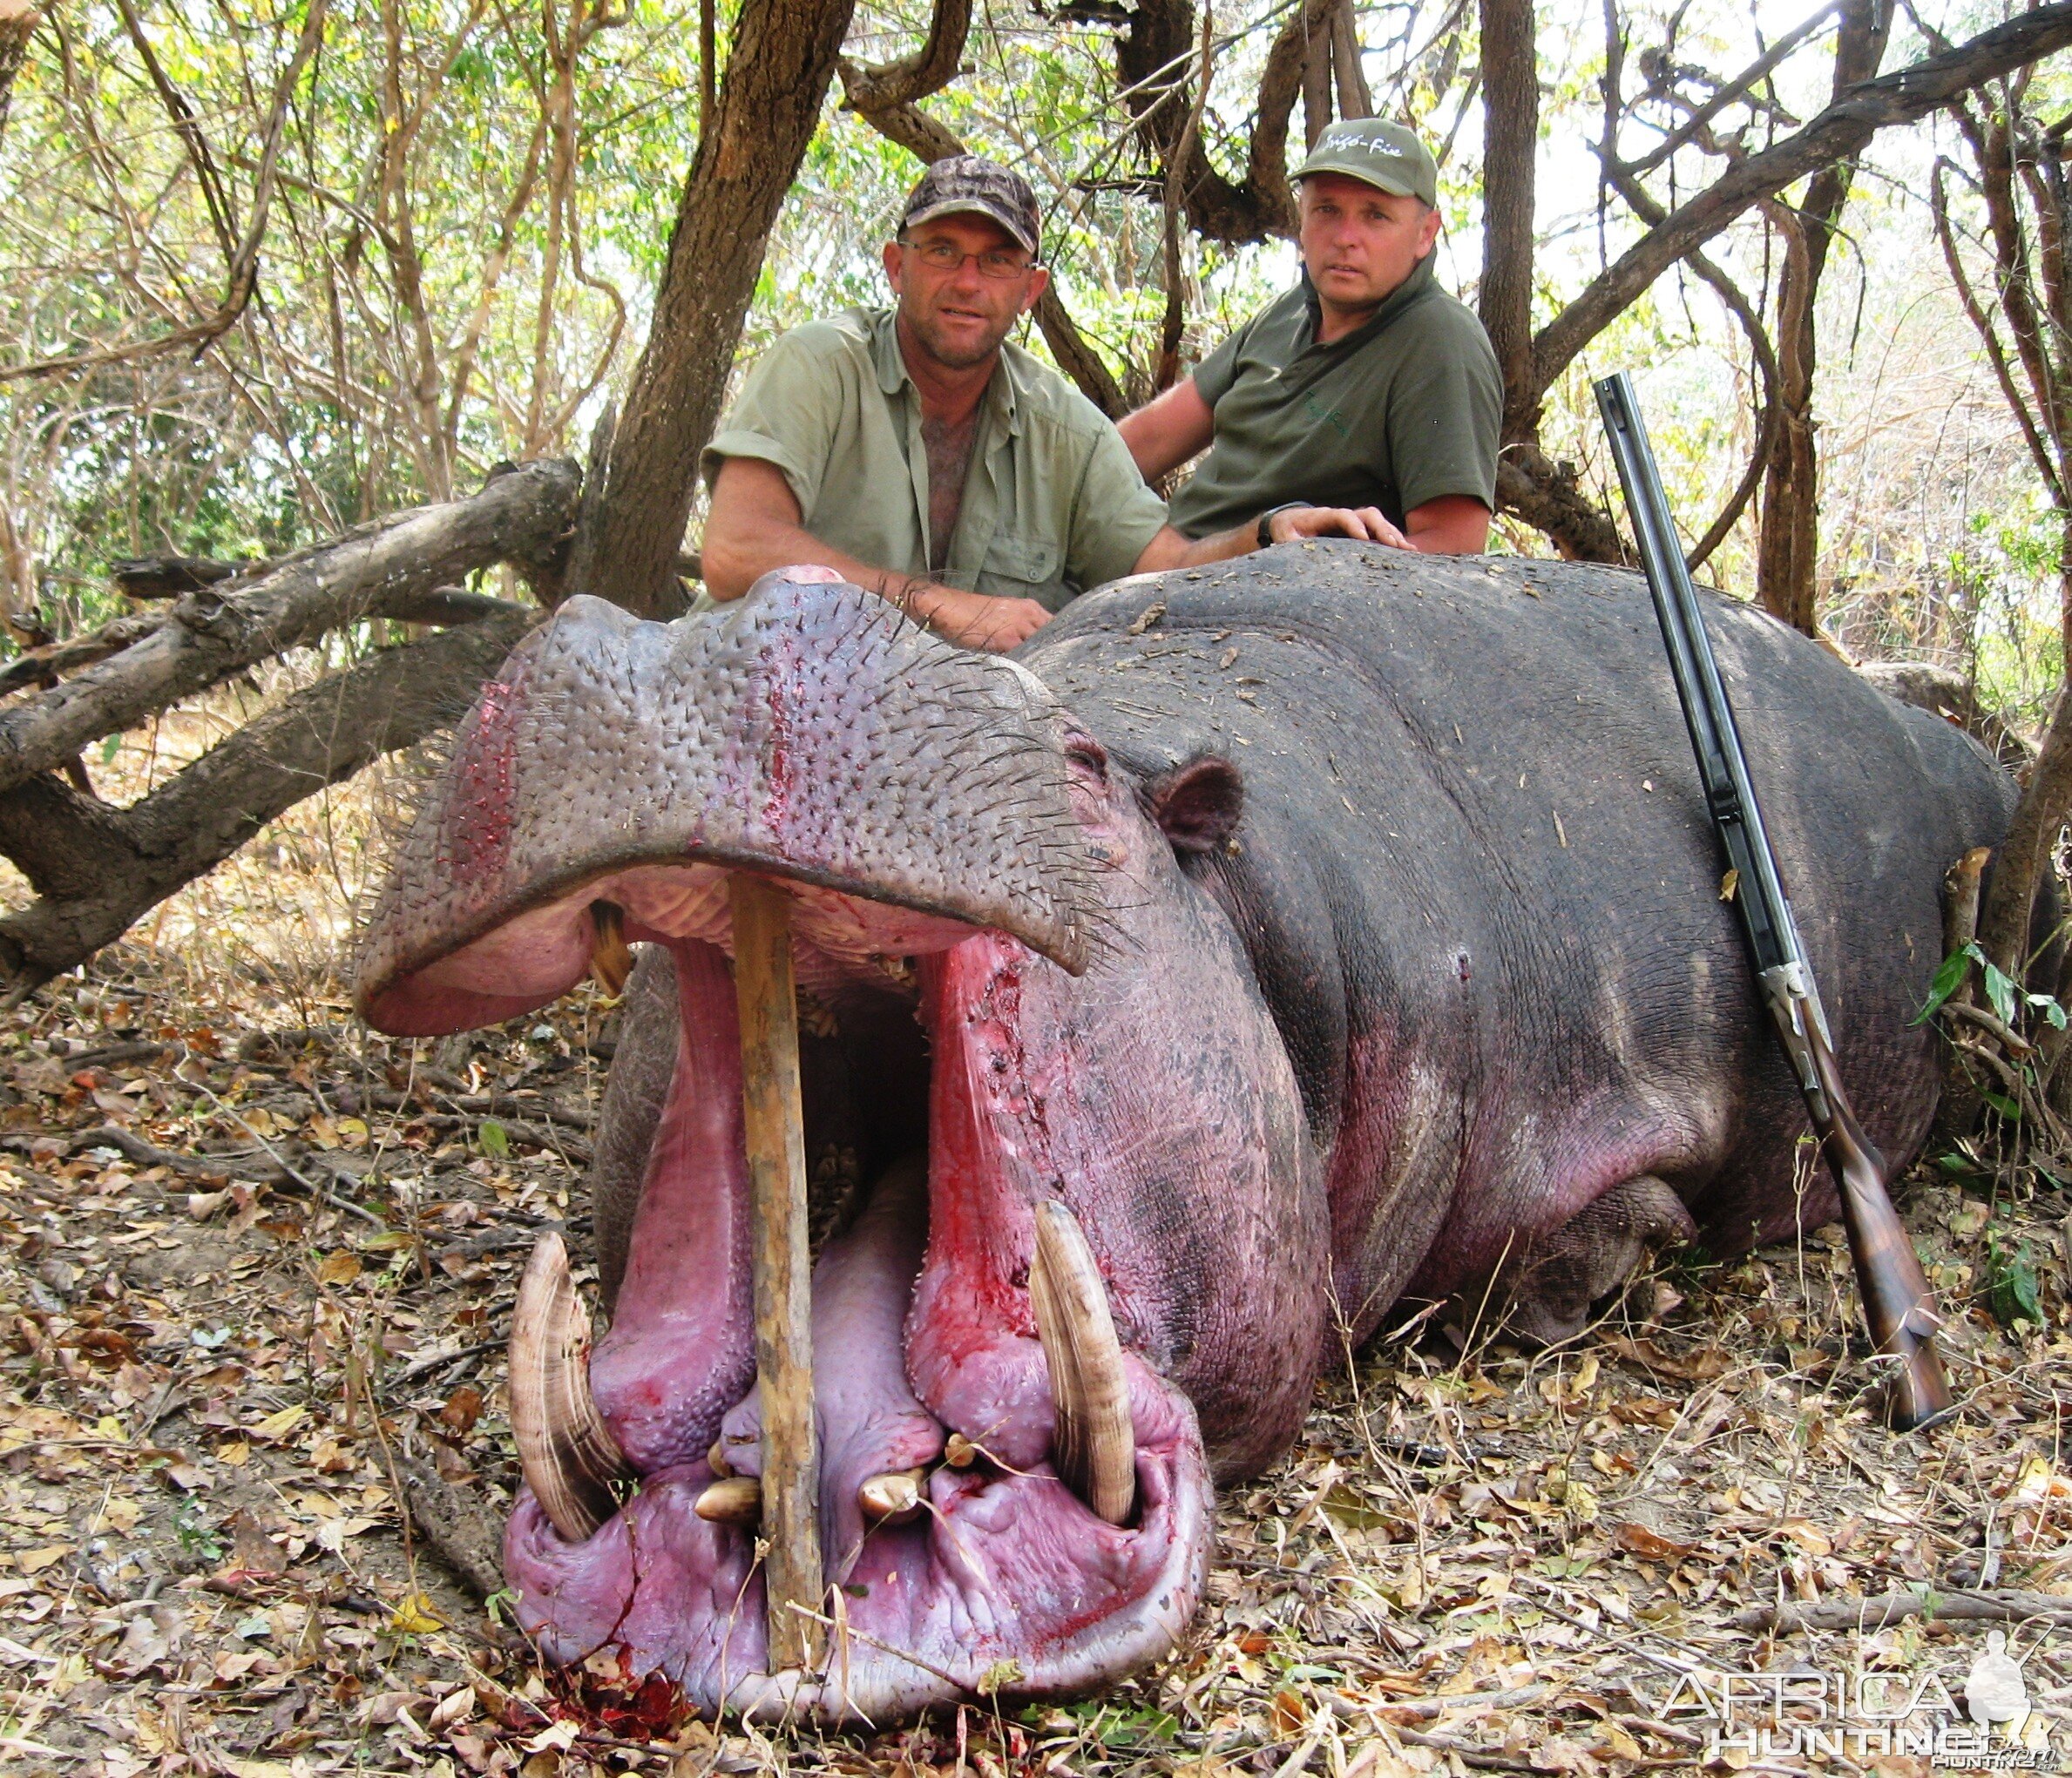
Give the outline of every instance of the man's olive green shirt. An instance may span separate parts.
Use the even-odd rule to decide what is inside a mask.
[[[1254,520],[1268,509],[1291,502],[1346,507],[1375,506],[1400,528],[1409,511],[1440,496],[1471,495],[1493,509],[1502,382],[1493,351],[1477,316],[1435,282],[1429,254],[1365,324],[1327,346],[1316,341],[1319,305],[1307,277],[1231,335],[1193,374],[1197,390],[1214,412],[1213,448],[1171,503],[1170,523],[1190,539]]]
[[[1165,521],[1165,505],[1145,484],[1113,423],[1059,375],[1016,346],[1006,343],[981,404],[959,514],[943,571],[931,573],[928,472],[920,401],[899,349],[892,310],[857,310],[789,331],[770,345],[747,377],[735,406],[701,460],[709,479],[729,456],[769,461],[783,473],[801,509],[802,526],[820,541],[869,564],[986,594],[1030,598],[1055,612],[1081,591],[1127,574]]]

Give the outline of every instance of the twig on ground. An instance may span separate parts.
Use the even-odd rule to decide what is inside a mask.
[[[2072,1622],[2072,1597],[2015,1590],[1983,1591],[1904,1590],[1863,1599],[1832,1599],[1810,1604],[1767,1605],[1739,1612],[1733,1621],[1738,1629],[1785,1633],[1805,1629],[1878,1629],[1906,1618],[1917,1616],[1936,1620]]]

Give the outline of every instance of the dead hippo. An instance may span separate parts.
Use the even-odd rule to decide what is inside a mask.
[[[1719,1254],[1835,1216],[1825,1175],[1794,1195],[1801,1102],[1756,1004],[1643,583],[1619,571],[1319,544],[1277,547],[1218,571],[1132,579],[1082,598],[1009,661],[953,650],[857,589],[776,575],[715,617],[660,626],[578,598],[517,651],[475,707],[370,918],[358,990],[366,1017],[391,1033],[433,1034],[509,1019],[563,995],[589,970],[600,919],[646,942],[598,1140],[596,1217],[610,1326],[584,1371],[581,1318],[564,1282],[554,1329],[572,1362],[513,1389],[550,1457],[511,1519],[505,1556],[522,1621],[559,1660],[616,1651],[632,1673],[666,1673],[699,1709],[769,1705],[880,1721],[945,1700],[1084,1692],[1165,1653],[1194,1612],[1209,1557],[1212,1485],[1256,1472],[1295,1438],[1317,1376],[1398,1301],[1507,1285],[1520,1326],[1541,1339],[1572,1331],[1649,1245],[1697,1238]],[[1937,1097],[1933,1033],[1910,1024],[1938,959],[1943,869],[2003,831],[2013,786],[1963,734],[1887,700],[1805,639],[1744,605],[1707,605],[1858,1110],[1895,1163],[1920,1147]],[[743,869],[785,884],[807,1024],[808,1159],[826,1234],[815,1270],[816,1389],[834,1651],[823,1675],[769,1680],[754,1531],[694,1511],[721,1466],[755,1471],[747,1200],[727,873]],[[1121,1342],[1105,1376],[1046,1357],[1028,1289],[1036,1218],[1070,1213]],[[1061,1454],[1052,1376],[1078,1424],[1091,1388],[1127,1393],[1126,1429]]]

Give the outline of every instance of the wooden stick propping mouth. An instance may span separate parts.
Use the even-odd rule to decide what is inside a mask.
[[[751,1189],[753,1288],[762,1443],[759,1511],[767,1553],[764,1571],[769,1671],[810,1670],[821,1657],[823,1572],[819,1538],[819,1468],[813,1399],[807,1200],[796,1010],[789,930],[790,896],[768,879],[738,871],[730,879],[736,992],[741,1047],[744,1129]]]

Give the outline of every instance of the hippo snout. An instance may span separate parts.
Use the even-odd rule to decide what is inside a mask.
[[[952,1699],[1079,1693],[1168,1651],[1198,1602],[1208,1565],[1215,1450],[1188,1396],[1192,1374],[1249,1335],[1171,1231],[1182,1204],[1209,1181],[1242,1203],[1315,1191],[1291,1072],[1234,943],[1121,774],[1026,668],[950,647],[856,587],[775,575],[719,615],[660,626],[579,598],[516,653],[466,721],[367,924],[357,995],[371,1023],[422,1035],[517,1017],[636,955],[592,1183],[610,1325],[596,1341],[559,1247],[536,1255],[512,1337],[512,1417],[529,1474],[505,1545],[520,1619],[557,1661],[615,1653],[631,1673],[666,1673],[695,1706],[882,1720]],[[756,1542],[761,1456],[729,876],[751,870],[789,896],[815,1238],[812,1321],[829,1653],[823,1672],[771,1674]],[[1303,1410],[1303,1387],[1246,1409],[1243,1438],[1283,1437]],[[1276,1246],[1270,1216],[1238,1215],[1243,1239]],[[1316,1272],[1321,1234],[1281,1260]]]

